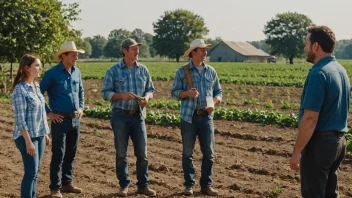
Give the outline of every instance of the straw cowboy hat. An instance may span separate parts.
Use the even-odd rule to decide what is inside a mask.
[[[61,59],[61,57],[60,57],[63,53],[70,52],[75,52],[84,53],[86,52],[82,49],[77,50],[75,43],[73,41],[70,41],[63,43],[61,46],[59,51],[55,54],[54,59],[60,61]]]
[[[196,48],[211,48],[212,46],[212,44],[205,44],[204,40],[202,39],[195,39],[197,40],[193,40],[190,44],[190,47],[184,54],[185,57],[188,57],[190,52],[194,50]]]

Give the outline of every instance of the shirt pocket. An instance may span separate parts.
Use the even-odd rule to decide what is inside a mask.
[[[61,91],[67,92],[68,86],[67,87],[67,82],[64,80],[57,80],[55,84],[56,84],[57,90],[59,92],[63,92]]]
[[[115,81],[115,86],[118,92],[126,92],[129,90],[125,90],[125,86],[126,88],[128,87],[124,85],[128,84],[127,83],[126,77],[119,77],[121,78],[117,78]]]
[[[78,92],[79,90],[79,81],[77,80],[73,80],[72,83],[72,88],[74,92]]]
[[[214,82],[215,80],[209,77],[206,77],[205,79],[206,87],[207,91],[212,91],[214,84]]]
[[[34,109],[38,107],[39,107],[41,102],[40,102],[39,98],[36,97],[34,93],[31,93],[27,95],[27,105],[29,109]]]

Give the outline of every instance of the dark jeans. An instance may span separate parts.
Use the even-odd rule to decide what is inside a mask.
[[[78,118],[64,118],[63,122],[59,123],[51,123],[52,143],[52,157],[50,165],[50,186],[49,186],[51,190],[59,190],[62,185],[72,184],[73,178],[73,165],[74,161],[77,151],[78,142],[80,133],[80,123]]]
[[[35,154],[34,156],[30,156],[27,152],[26,144],[24,139],[23,136],[21,136],[15,140],[16,147],[18,148],[22,156],[22,158],[24,166],[24,174],[21,185],[21,197],[24,198],[35,198],[36,196],[36,187],[38,175],[40,168],[40,166],[44,152],[45,148],[45,140],[44,136],[33,138],[31,138],[33,145],[34,143],[35,150]]]
[[[201,171],[200,184],[201,188],[205,188],[212,185],[212,170],[214,158],[214,130],[213,119],[206,114],[202,115],[197,115],[195,114],[192,119],[192,124],[185,121],[181,119],[181,131],[183,147],[182,158],[182,165],[184,174],[185,186],[189,187],[194,186],[195,182],[194,175],[195,177],[195,169],[193,163],[193,158],[194,148],[197,135],[199,140],[201,151],[203,156],[202,160]]]
[[[136,164],[137,180],[138,180],[137,184],[138,188],[149,187],[148,172],[147,143],[147,139],[145,122],[138,113],[133,115],[126,113],[116,112],[112,111],[111,124],[114,134],[114,143],[116,151],[116,174],[119,181],[119,185],[123,188],[129,186],[130,182],[130,178],[128,174],[127,157],[128,142],[130,136],[133,143],[134,149],[134,153],[137,159]]]
[[[306,146],[302,153],[300,164],[301,190],[303,198],[334,198],[338,197],[338,175],[340,163],[341,163],[345,156],[346,150],[346,142],[345,138],[342,133],[337,133],[335,134],[319,134],[321,135],[314,134]]]

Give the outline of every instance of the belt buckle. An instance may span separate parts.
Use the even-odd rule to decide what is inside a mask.
[[[136,110],[131,110],[130,109],[129,114],[135,114],[136,112]]]
[[[197,115],[202,115],[202,114],[201,110],[197,110]]]

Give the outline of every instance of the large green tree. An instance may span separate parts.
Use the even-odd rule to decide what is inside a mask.
[[[92,58],[98,58],[102,57],[104,52],[103,51],[107,43],[107,39],[104,36],[98,35],[94,36],[92,37],[94,38],[85,38],[90,42],[92,49],[91,59]]]
[[[187,49],[191,41],[198,38],[202,38],[208,33],[208,29],[205,25],[204,19],[200,16],[195,14],[190,11],[182,9],[178,9],[174,11],[166,11],[162,17],[155,22],[153,24],[155,35],[153,39],[153,45],[157,53],[162,56],[166,56],[170,58],[176,58],[177,62],[179,62],[179,59]]]
[[[64,41],[71,40],[75,40],[80,33],[81,32],[71,28],[71,22],[79,19],[78,16],[80,11],[77,3],[67,5],[55,0],[28,0],[24,1],[12,0],[7,0],[5,1],[0,1],[0,47],[0,61],[7,62],[16,62],[26,53],[31,53],[38,54],[41,58],[43,62],[51,62],[54,53]]]
[[[157,54],[153,44],[153,35],[149,33],[144,33],[144,38],[149,48],[149,52],[151,57],[155,57]]]
[[[76,45],[78,49],[82,49],[86,52],[84,54],[80,53],[78,54],[79,58],[90,58],[90,57],[92,53],[92,47],[89,41],[90,40],[86,38],[84,39],[77,39],[76,41]]]
[[[352,43],[348,44],[344,49],[344,58],[348,59],[352,59]]]
[[[109,57],[118,58],[122,57],[122,53],[121,46],[122,41],[128,38],[132,37],[132,35],[130,31],[123,29],[116,29],[111,31],[108,37],[108,41],[104,49],[104,53],[105,57]]]
[[[266,42],[269,46],[272,54],[282,54],[285,58],[289,58],[290,64],[293,64],[293,59],[301,57],[304,55],[305,38],[307,34],[306,27],[313,25],[312,20],[308,16],[294,12],[295,13],[289,12],[287,13],[277,14],[276,17],[266,23],[263,31],[266,36]]]

